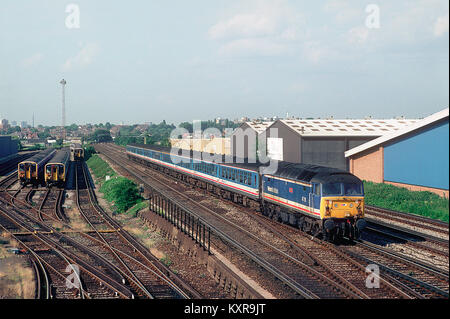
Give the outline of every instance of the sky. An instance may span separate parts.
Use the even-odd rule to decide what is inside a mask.
[[[166,121],[170,123],[221,118],[292,116],[303,118],[311,117],[358,118],[370,116],[374,118],[390,118],[395,117],[422,118],[449,106],[449,0],[373,0],[367,1],[321,0],[213,0],[136,0],[132,1],[82,0],[65,1],[57,0],[3,0],[0,9],[0,118],[30,123],[34,112],[36,125],[61,125],[61,78],[66,79],[66,123],[137,123]]]

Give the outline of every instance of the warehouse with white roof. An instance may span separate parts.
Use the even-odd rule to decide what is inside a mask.
[[[266,132],[267,138],[267,150],[270,157],[279,160],[296,163],[312,164],[337,168],[345,170],[349,170],[349,162],[344,153],[348,150],[370,141],[388,133],[392,133],[416,122],[418,120],[410,119],[294,119],[278,120],[268,127]]]

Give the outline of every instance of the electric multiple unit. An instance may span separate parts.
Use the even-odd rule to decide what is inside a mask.
[[[69,162],[70,154],[69,150],[66,148],[58,151],[48,162],[45,166],[45,174],[44,172],[45,184],[49,187],[55,185],[62,187],[65,184],[67,172],[67,167]]]
[[[42,151],[28,159],[19,163],[18,166],[18,178],[21,185],[30,184],[37,185],[44,181],[44,167],[47,162],[52,158],[56,151],[53,149],[47,149]]]

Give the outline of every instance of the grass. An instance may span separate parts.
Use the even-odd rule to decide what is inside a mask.
[[[444,221],[449,222],[449,200],[441,197],[433,193],[425,191],[411,191],[405,188],[393,186],[388,184],[367,182],[364,182],[365,194],[365,200],[366,204],[399,211],[423,216]]]
[[[136,217],[138,212],[148,207],[148,202],[146,201],[143,201],[139,202],[133,207],[127,211],[127,214],[131,216],[132,217]]]
[[[132,181],[124,177],[118,176],[116,172],[103,160],[98,155],[94,154],[87,160],[87,164],[92,171],[94,175],[100,182],[100,192],[104,193],[104,198],[113,205],[113,209],[119,213],[124,213],[137,204],[142,202],[142,198],[139,193],[137,185]],[[135,215],[139,209],[140,210],[138,206],[134,213]],[[110,176],[110,179],[106,181],[106,176]]]
[[[97,155],[93,154],[86,162],[89,167],[92,171],[96,178],[102,181],[104,181],[106,177],[106,176],[110,176],[111,178],[117,176],[117,175],[113,169],[104,161]]]

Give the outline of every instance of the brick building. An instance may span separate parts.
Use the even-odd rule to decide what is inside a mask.
[[[411,190],[425,190],[433,192],[448,199],[449,193],[449,109],[447,108],[399,130],[385,135],[346,151],[345,155],[350,164],[350,171],[361,179],[378,183],[387,183],[407,188]]]

